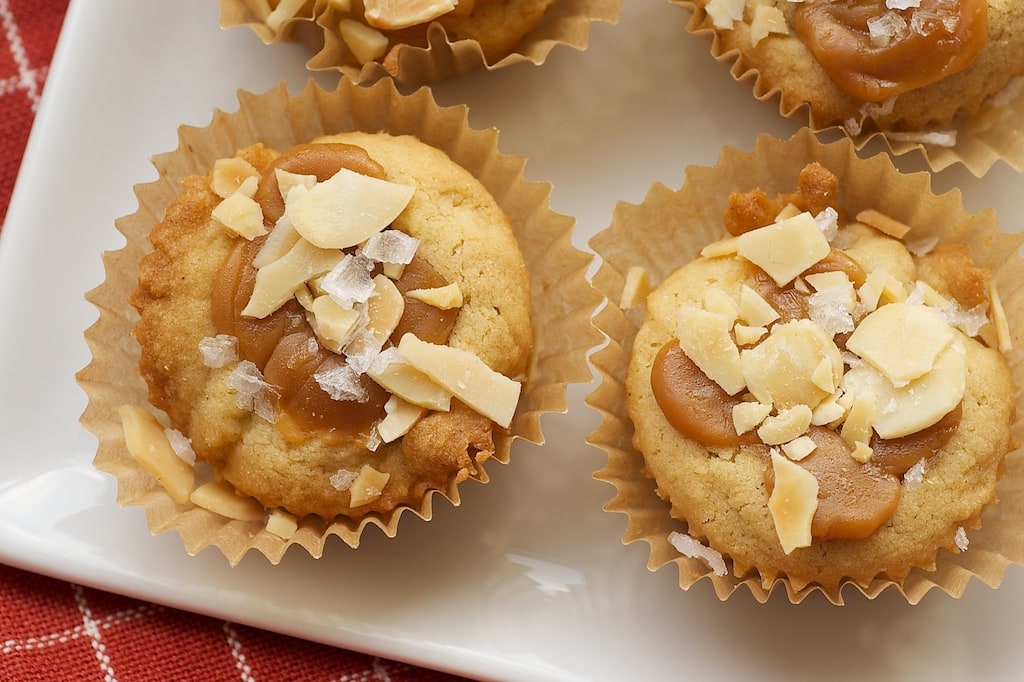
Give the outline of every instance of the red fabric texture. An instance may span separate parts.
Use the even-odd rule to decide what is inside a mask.
[[[457,677],[364,654],[338,649],[115,595],[0,565],[0,682],[93,682],[149,682],[156,680],[271,682],[281,681],[392,682],[456,682]],[[0,0],[0,230],[7,212],[12,190],[69,0]]]

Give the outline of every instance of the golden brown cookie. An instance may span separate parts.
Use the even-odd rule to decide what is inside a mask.
[[[1003,323],[992,304],[988,272],[974,266],[964,248],[914,243],[912,230],[900,241],[905,225],[871,213],[820,212],[816,216],[790,204],[777,224],[734,220],[731,236],[667,277],[648,297],[625,378],[626,410],[634,428],[633,442],[674,517],[686,523],[686,537],[674,536],[674,542],[700,543],[738,578],[755,575],[766,586],[783,577],[798,591],[813,583],[834,594],[847,579],[865,587],[880,576],[899,582],[915,567],[933,568],[938,550],[960,551],[986,506],[993,502],[1004,455],[1012,448],[1015,391],[996,331]],[[752,192],[735,194],[729,204],[749,214]]]
[[[211,214],[224,202],[211,186],[218,179],[217,172],[186,179],[182,192],[150,235],[155,250],[140,263],[140,285],[132,300],[142,316],[134,332],[142,348],[141,370],[150,385],[150,401],[168,414],[172,425],[190,439],[198,460],[208,462],[216,474],[269,509],[282,508],[299,517],[312,513],[328,520],[338,515],[354,518],[420,501],[427,490],[445,489],[453,481],[486,477],[481,465],[493,452],[493,434],[505,428],[455,396],[446,408],[424,409],[405,436],[383,443],[378,428],[391,392],[355,368],[356,384],[323,379],[320,370],[345,371],[373,357],[353,351],[350,336],[342,350],[331,350],[321,333],[329,325],[310,301],[325,296],[312,279],[300,287],[300,294],[266,317],[260,332],[274,336],[276,345],[268,352],[247,349],[243,337],[255,322],[237,311],[249,296],[231,273],[255,266],[233,264],[232,258],[250,259],[272,237],[256,237],[251,246]],[[387,264],[375,263],[367,274],[394,282],[405,302],[400,324],[409,324],[411,311],[451,318],[450,331],[431,342],[487,367],[487,378],[512,383],[525,379],[532,347],[531,308],[526,269],[506,216],[479,182],[440,151],[411,137],[352,132],[319,139],[317,144],[345,144],[364,152],[384,183],[416,189],[388,230],[419,240],[414,257],[428,264],[434,279],[415,279],[413,263],[386,276]],[[237,332],[239,356],[220,367],[204,358],[199,348]],[[263,179],[284,156],[257,145],[238,154]],[[283,386],[273,378],[295,370],[300,376]],[[382,344],[384,351],[402,344],[398,331]],[[247,359],[259,371],[241,376],[237,369]],[[256,382],[259,391],[248,395],[239,382]],[[346,253],[368,253],[366,243]],[[347,390],[369,394],[354,399]],[[442,294],[459,299],[438,302]],[[376,287],[365,305],[382,291]]]
[[[951,127],[957,117],[973,114],[1024,70],[1024,9],[1014,0],[921,0],[915,3],[880,0],[819,0],[813,3],[798,3],[787,0],[693,0],[699,29],[714,30],[720,54],[737,54],[736,75],[755,72],[762,92],[781,92],[783,110],[790,111],[804,104],[809,105],[813,127],[843,125],[851,130],[914,131]]]

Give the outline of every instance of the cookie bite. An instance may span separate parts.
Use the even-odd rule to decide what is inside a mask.
[[[619,495],[606,507],[630,517],[626,540],[644,539],[651,544],[651,567],[677,562],[683,588],[707,576],[723,599],[743,584],[762,602],[778,587],[797,602],[816,590],[838,605],[848,584],[873,597],[888,586],[898,589],[913,603],[934,585],[958,595],[972,573],[996,583],[987,559],[994,552],[1020,563],[1014,544],[1005,542],[1018,525],[1015,495],[1003,491],[1019,490],[1018,355],[1019,284],[1013,279],[1021,238],[999,234],[993,216],[966,216],[954,197],[929,195],[926,177],[901,175],[882,157],[859,163],[849,142],[822,146],[807,132],[784,143],[764,137],[749,156],[728,152],[714,169],[691,169],[680,191],[652,190],[642,206],[618,209],[615,224],[591,242],[607,264],[594,280],[617,303],[596,320],[616,341],[594,357],[605,378],[587,402],[616,416],[616,439],[600,429],[591,440],[609,453],[608,465],[595,476],[614,485]],[[650,291],[629,284],[639,267],[654,285]],[[658,224],[660,254],[641,243]],[[882,182],[901,189],[879,193]]]
[[[566,335],[547,343],[536,333],[556,314],[536,292],[561,300],[562,285],[548,285],[553,276],[586,301],[597,302],[583,280],[586,258],[569,244],[571,221],[549,212],[542,194],[516,174],[516,162],[496,153],[493,137],[468,130],[463,110],[438,108],[426,92],[403,98],[389,81],[365,88],[345,81],[332,93],[311,84],[295,98],[282,88],[260,95],[240,95],[241,111],[217,117],[209,129],[183,129],[180,149],[155,159],[162,180],[138,188],[141,211],[118,222],[130,245],[108,260],[108,279],[89,298],[107,311],[87,334],[95,358],[79,377],[91,400],[82,422],[102,436],[95,466],[118,477],[121,503],[144,506],[152,529],[179,531],[190,553],[215,544],[233,564],[254,547],[276,563],[293,543],[319,557],[330,534],[355,548],[365,527],[375,525],[391,536],[405,510],[429,520],[434,494],[459,504],[459,485],[469,480],[487,483],[487,461],[507,462],[514,439],[542,442],[539,414],[565,408],[565,383],[589,377],[583,352]],[[337,112],[374,122],[370,130],[330,129]],[[116,349],[111,340],[127,331],[136,343]],[[559,368],[537,369],[548,357],[562,360]],[[321,120],[324,128],[309,132],[309,120]]]
[[[389,76],[408,86],[437,82],[481,68],[499,68],[525,59],[540,65],[555,44],[566,43],[583,50],[586,45],[590,22],[616,20],[622,0],[425,0],[414,2],[396,2],[389,0],[220,0],[220,22],[222,27],[249,26],[266,44],[292,40],[305,43],[315,52],[308,65],[315,70],[337,70],[363,83]]]
[[[1020,169],[1024,164],[1012,141],[1020,133],[1024,67],[1023,17],[1016,3],[1006,0],[820,0],[816,2],[720,0],[678,1],[692,13],[687,30],[712,37],[712,52],[717,59],[731,64],[733,77],[751,80],[755,95],[762,100],[778,96],[781,114],[805,116],[815,130],[838,127],[860,142],[880,134],[898,154],[920,147],[936,170],[960,161],[979,177],[998,159]]]

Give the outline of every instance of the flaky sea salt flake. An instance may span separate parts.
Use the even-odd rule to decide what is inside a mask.
[[[191,440],[180,431],[176,429],[167,428],[164,432],[173,451],[184,461],[191,466],[194,466],[196,462],[196,455],[192,447]]]
[[[339,491],[345,491],[350,487],[357,476],[357,472],[352,471],[342,468],[332,475],[329,480],[332,486]]]
[[[368,259],[360,255],[354,255],[348,254],[322,279],[322,288],[335,301],[344,308],[351,308],[357,303],[366,302],[374,291],[374,283],[370,273],[372,265]]]
[[[966,552],[969,546],[969,540],[965,530],[962,526],[957,528],[954,538],[954,542],[959,550],[962,552]]]
[[[361,253],[370,260],[382,263],[386,263],[407,265],[411,262],[421,241],[396,229],[387,229],[370,237],[361,249]]]
[[[219,334],[214,337],[205,337],[199,341],[199,348],[204,366],[215,369],[222,367],[237,360],[237,338],[224,334]]]
[[[332,359],[325,362],[313,375],[314,381],[335,401],[352,401],[364,404],[369,398],[367,391],[360,381],[360,376],[346,363]]]
[[[667,536],[669,541],[675,549],[685,556],[701,560],[705,562],[715,575],[724,577],[727,573],[727,568],[721,553],[699,542],[687,534],[674,531]]]

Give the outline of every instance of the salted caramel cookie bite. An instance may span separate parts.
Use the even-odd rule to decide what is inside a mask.
[[[961,160],[978,176],[1002,156],[1016,167],[1022,163],[1007,142],[1020,133],[1019,112],[1024,84],[1024,14],[1014,0],[817,0],[809,3],[790,0],[680,0],[676,3],[693,11],[688,30],[712,37],[715,57],[732,63],[733,76],[751,81],[758,98],[779,97],[780,112],[787,116],[807,114],[812,128],[841,127],[856,140],[880,133],[899,153],[920,146],[937,169]]]
[[[406,85],[420,85],[448,79],[481,68],[496,68],[526,59],[539,65],[555,44],[566,43],[581,49],[585,46],[590,22],[616,20],[623,0],[317,0],[219,0],[221,27],[249,26],[266,44],[284,41],[303,42],[316,52],[307,64],[315,70],[337,70],[362,83],[389,76]]]
[[[596,236],[595,251],[618,264],[644,268],[653,285],[648,295],[634,293],[637,276],[622,278],[621,311],[636,327],[599,322],[623,346],[612,376],[621,377],[622,408],[636,457],[618,453],[608,438],[599,440],[611,453],[608,467],[596,475],[617,485],[619,495],[610,507],[631,515],[630,538],[646,537],[662,561],[676,552],[682,576],[710,575],[724,596],[743,583],[762,598],[783,584],[795,601],[818,589],[838,604],[843,586],[853,585],[870,595],[890,584],[905,590],[909,576],[935,571],[940,555],[966,553],[986,511],[995,506],[1007,456],[1017,448],[1017,399],[1012,358],[1015,332],[991,269],[975,261],[977,245],[944,237],[908,218],[917,212],[845,185],[844,167],[810,160],[783,186],[734,188],[724,205],[713,199],[687,213],[701,235],[714,236],[710,223],[717,212],[717,236],[679,262],[612,241],[612,232]],[[607,407],[616,384],[607,381],[588,401]],[[652,211],[663,231],[671,200]],[[643,478],[650,477],[652,498],[643,497]]]
[[[311,81],[295,95],[283,84],[262,94],[240,92],[237,112],[216,112],[207,127],[180,126],[178,148],[153,158],[159,179],[136,187],[139,210],[115,222],[126,246],[104,254],[105,280],[86,296],[100,314],[85,334],[93,358],[77,377],[89,400],[81,421],[99,440],[94,466],[116,477],[118,503],[142,509],[152,533],[176,532],[190,555],[215,546],[234,565],[254,549],[276,565],[293,545],[319,558],[332,535],[354,549],[371,527],[392,538],[406,513],[430,521],[437,501],[461,505],[461,484],[489,482],[488,466],[509,463],[516,440],[542,445],[541,415],[567,409],[566,385],[592,378],[585,356],[600,337],[586,322],[601,300],[584,279],[591,258],[571,245],[572,219],[549,211],[549,186],[524,180],[523,159],[498,152],[496,131],[469,128],[465,107],[439,107],[425,88],[405,95],[389,79],[365,86],[344,79],[330,92]]]

